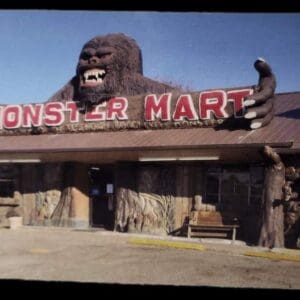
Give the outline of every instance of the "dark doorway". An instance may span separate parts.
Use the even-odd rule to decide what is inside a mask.
[[[98,165],[96,166],[91,166],[89,169],[89,178],[90,186],[89,191],[90,197],[91,213],[90,222],[92,227],[101,227],[112,231],[114,224],[114,177],[113,166],[108,166]]]

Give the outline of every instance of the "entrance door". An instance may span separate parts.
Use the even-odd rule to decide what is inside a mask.
[[[100,227],[112,230],[114,223],[114,199],[113,194],[114,190],[113,169],[111,166],[106,166],[101,165],[97,166],[92,166],[89,170],[90,191],[89,189],[91,208],[91,216],[90,218],[92,227]]]

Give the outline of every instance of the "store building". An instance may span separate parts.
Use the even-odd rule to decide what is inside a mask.
[[[274,101],[274,118],[267,126],[253,130],[239,124],[239,110],[238,101],[220,102],[220,107],[210,106],[212,102],[205,102],[208,106],[205,111],[205,104],[199,102],[203,93],[194,93],[187,97],[174,95],[157,98],[151,95],[141,97],[115,98],[85,114],[77,113],[77,108],[70,102],[16,106],[1,106],[0,167],[0,215],[1,225],[7,225],[6,212],[15,207],[21,208],[25,225],[68,226],[79,228],[102,227],[111,230],[157,234],[186,234],[185,227],[192,211],[205,211],[211,214],[231,214],[239,220],[238,238],[254,244],[258,242],[261,224],[266,162],[262,152],[266,144],[278,153],[287,167],[300,168],[300,92],[277,94]],[[291,184],[294,192],[298,189],[297,180]],[[220,91],[228,95],[238,89]]]

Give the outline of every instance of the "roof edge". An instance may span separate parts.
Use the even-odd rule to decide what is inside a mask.
[[[53,149],[28,149],[22,150],[23,149],[14,150],[16,149],[0,151],[0,154],[5,154],[5,153],[9,154],[18,153],[47,153],[51,150],[51,153],[56,153],[79,152],[95,152],[122,151],[143,150],[168,150],[191,149],[205,149],[212,150],[210,149],[229,148],[233,147],[238,148],[261,148],[265,146],[269,146],[278,149],[278,150],[283,148],[286,149],[292,147],[293,141],[288,142],[266,143],[230,144],[206,145],[187,145],[171,146],[165,145],[167,146],[161,146],[135,147],[114,147],[102,149],[97,147],[93,148],[75,148]]]

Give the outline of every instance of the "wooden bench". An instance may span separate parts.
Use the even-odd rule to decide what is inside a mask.
[[[188,225],[188,238],[197,237],[220,237],[226,238],[230,237],[232,240],[233,245],[236,238],[236,232],[239,227],[238,218],[232,214],[226,213],[217,212],[199,211],[193,211],[191,213]]]

